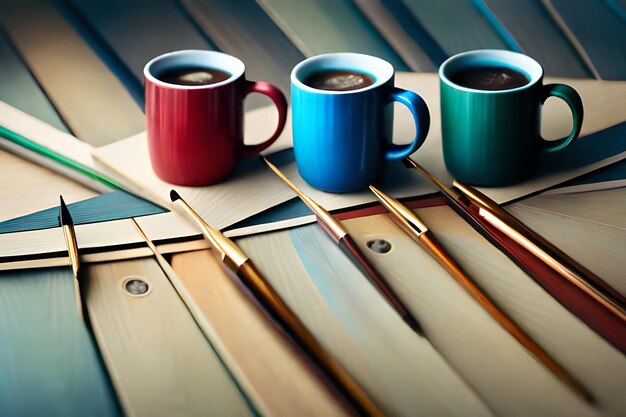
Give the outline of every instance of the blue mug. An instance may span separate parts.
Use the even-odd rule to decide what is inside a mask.
[[[313,57],[300,62],[291,72],[293,124],[293,139],[296,162],[300,175],[310,185],[326,192],[348,192],[366,188],[369,184],[378,182],[383,176],[387,161],[403,158],[410,155],[422,145],[428,133],[430,121],[429,111],[423,99],[414,92],[394,87],[394,70],[391,64],[377,57],[352,53],[333,53]],[[351,71],[371,76],[373,84],[355,90],[339,91],[315,88],[304,83],[313,75],[332,70],[339,71]],[[412,113],[416,126],[416,134],[411,143],[403,145],[392,144],[393,116],[393,101],[404,104]]]

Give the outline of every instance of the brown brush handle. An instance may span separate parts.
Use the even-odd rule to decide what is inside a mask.
[[[343,251],[359,268],[371,281],[407,324],[420,335],[424,334],[418,322],[408,310],[399,297],[393,290],[382,275],[372,266],[350,235],[345,235],[339,240],[338,245]]]
[[[554,260],[557,264],[555,270],[563,268],[569,273],[564,278],[574,277],[592,290],[623,311],[626,309],[626,298],[620,293],[599,277],[572,258],[532,229],[527,226],[521,221],[483,193],[473,187],[462,183],[457,180],[454,184],[459,189],[466,195],[470,197],[470,201],[478,208],[483,205],[503,222],[514,230],[528,242],[538,248]],[[547,264],[552,265],[552,261]]]
[[[481,306],[508,332],[525,348],[542,363],[559,379],[581,397],[588,401],[592,401],[590,394],[558,363],[519,326],[488,298],[488,297],[464,272],[456,262],[443,249],[431,232],[425,232],[419,236],[419,242]]]
[[[252,262],[249,259],[239,267],[237,274],[240,278],[270,313],[283,325],[299,344],[323,369],[332,380],[337,384],[338,388],[348,396],[354,406],[361,412],[369,416],[384,416],[384,414],[363,389],[318,341],[275,291]]]

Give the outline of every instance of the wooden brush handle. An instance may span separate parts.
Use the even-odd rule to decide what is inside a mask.
[[[327,374],[349,398],[351,402],[359,411],[371,416],[384,416],[384,414],[363,389],[318,341],[269,284],[254,264],[249,259],[239,267],[237,274],[265,307],[289,332],[303,349],[325,370]]]

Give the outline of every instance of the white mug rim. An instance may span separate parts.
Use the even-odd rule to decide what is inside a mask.
[[[464,52],[460,53],[448,58],[440,67],[438,73],[440,80],[456,90],[475,93],[490,94],[506,94],[521,91],[529,88],[542,81],[544,71],[541,65],[535,60],[527,55],[520,53],[507,50],[489,49],[483,49]],[[516,88],[500,90],[490,90],[478,89],[462,86],[451,81],[446,73],[449,67],[456,65],[460,62],[466,62],[473,59],[479,61],[508,64],[511,68],[521,72],[529,79],[528,83]]]
[[[317,55],[306,59],[297,64],[293,69],[291,73],[291,84],[301,90],[317,94],[330,95],[344,95],[360,93],[377,88],[386,83],[393,78],[395,72],[392,64],[380,58],[373,56],[364,54],[344,52]],[[341,91],[316,89],[303,83],[300,78],[302,72],[314,66],[321,69],[351,70],[363,73],[373,77],[376,81],[371,85],[358,89]],[[371,65],[363,65],[368,62]],[[310,73],[316,70],[309,70]],[[377,71],[372,71],[373,67]]]
[[[242,76],[245,71],[245,65],[241,60],[231,55],[222,52],[206,50],[187,49],[166,53],[158,56],[150,60],[144,67],[143,73],[145,78],[152,83],[161,87],[184,90],[194,90],[213,89],[231,83]],[[172,61],[177,62],[171,66],[179,65],[183,58],[188,58],[190,57],[195,58],[189,61],[199,62],[193,65],[205,65],[230,73],[231,77],[217,83],[202,85],[183,85],[164,82],[156,77],[153,72],[153,66],[157,65],[163,62]],[[206,65],[207,61],[214,66]],[[164,62],[163,66],[168,66]],[[212,60],[206,60],[211,58]]]

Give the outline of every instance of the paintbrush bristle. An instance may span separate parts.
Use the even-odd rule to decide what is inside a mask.
[[[174,202],[182,198],[180,196],[176,191],[172,189],[170,192],[170,198],[172,202]]]
[[[69,211],[64,201],[62,196],[60,196],[59,217],[59,222],[61,226],[66,225],[73,225],[73,220]]]

